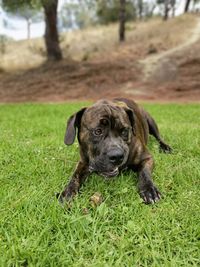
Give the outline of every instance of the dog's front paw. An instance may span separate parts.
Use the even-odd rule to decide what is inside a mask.
[[[160,192],[158,190],[153,184],[154,183],[149,183],[144,185],[139,188],[139,193],[142,199],[144,200],[145,204],[153,204],[160,200],[161,196]]]
[[[64,202],[64,199],[62,195],[62,193],[55,193],[56,197],[60,203],[61,204],[65,203]]]
[[[56,193],[56,197],[60,203],[60,204],[69,203],[72,199],[75,194],[73,191],[68,190],[66,191],[68,192],[64,191],[61,193]]]
[[[75,196],[78,192],[80,187],[80,182],[75,178],[73,178],[65,188],[62,192],[63,193],[58,193],[56,194],[57,198],[62,205],[65,202],[70,202]]]
[[[172,148],[167,144],[163,142],[160,142],[160,151],[164,152],[165,153],[172,153]]]

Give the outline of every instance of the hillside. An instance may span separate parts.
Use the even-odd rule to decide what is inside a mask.
[[[36,101],[47,102],[57,101],[59,102],[77,99],[85,100],[124,95],[140,100],[163,101],[200,101],[200,57],[199,53],[200,47],[200,17],[192,15],[186,15],[164,22],[159,18],[141,22],[132,23],[127,25],[127,39],[125,44],[119,44],[117,38],[118,25],[101,26],[80,31],[73,32],[61,35],[61,45],[64,55],[64,61],[57,63],[45,63],[45,52],[42,39],[34,39],[29,42],[23,41],[8,44],[0,64],[0,102],[32,102]]]

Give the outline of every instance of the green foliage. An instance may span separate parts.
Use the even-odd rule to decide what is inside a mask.
[[[12,0],[2,0],[3,7],[9,11],[14,11],[24,7],[28,7],[34,9],[39,9],[45,4],[49,4],[56,0],[16,0],[18,1]]]
[[[41,1],[37,0],[25,0],[17,1],[7,0],[3,0],[3,6],[5,10],[9,12],[14,13],[26,19],[26,20],[30,20],[29,19],[37,16],[39,11],[41,8]]]
[[[193,0],[193,6],[194,6],[200,2],[200,0]]]
[[[165,2],[165,0],[157,0],[157,4],[164,4]]]
[[[120,1],[118,0],[113,0],[105,1],[107,0],[103,0],[101,1],[97,1],[97,16],[99,19],[100,23],[105,24],[107,24],[111,22],[115,22],[119,20]],[[127,1],[126,4],[126,20],[134,20],[136,17],[136,8],[133,1]]]
[[[155,159],[154,181],[163,194],[163,198],[157,205],[149,206],[142,204],[136,189],[136,175],[131,172],[124,173],[109,182],[94,174],[86,182],[79,195],[72,204],[71,210],[64,210],[56,200],[54,193],[60,191],[69,180],[79,158],[79,152],[77,142],[71,147],[64,146],[63,142],[66,119],[86,103],[56,105],[40,104],[0,105],[1,140],[0,145],[0,247],[0,266],[68,266],[72,267],[131,266],[199,266],[199,244],[200,198],[199,190],[200,164],[199,157],[200,105],[167,105],[145,104],[146,108],[157,121],[163,137],[174,149],[173,154],[167,155],[158,152],[158,146],[154,139],[150,138],[149,148]],[[95,192],[99,192],[103,195],[104,201],[100,206],[96,207],[91,206],[89,199]]]
[[[93,1],[81,1],[78,3],[65,3],[62,8],[60,12],[59,17],[64,28],[72,28],[75,24],[78,28],[82,28],[86,27],[95,23],[96,19],[96,3]]]
[[[29,40],[30,36],[30,26],[33,20],[34,21],[41,21],[42,15],[39,9],[41,9],[41,6],[37,3],[39,3],[39,1],[33,0],[29,0],[19,1],[18,3],[15,1],[8,0],[8,1],[3,0],[3,6],[6,10],[7,11],[19,16],[25,19],[27,23],[27,37]]]
[[[15,12],[16,10],[23,9],[28,7],[33,9],[34,8],[38,6],[39,2],[40,1],[34,0],[21,0],[17,1],[9,0],[2,0],[3,6],[7,11],[11,12]]]

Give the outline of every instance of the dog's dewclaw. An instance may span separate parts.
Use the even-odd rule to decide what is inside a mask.
[[[96,192],[90,197],[90,201],[93,206],[97,206],[101,204],[103,201],[103,199],[101,193],[97,192]]]

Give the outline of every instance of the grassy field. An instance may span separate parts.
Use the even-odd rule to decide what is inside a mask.
[[[0,230],[0,266],[74,266],[78,267],[143,266],[199,266],[200,228],[200,137],[200,106],[196,104],[190,105],[161,105],[145,104],[146,109],[156,118],[164,138],[174,149],[174,153],[170,155],[161,154],[155,141],[151,137],[149,147],[153,154],[156,162],[154,173],[154,180],[164,197],[158,204],[151,206],[142,204],[136,189],[136,176],[132,173],[123,174],[112,181],[108,182],[95,174],[90,177],[78,197],[74,200],[71,210],[65,210],[60,206],[55,198],[54,193],[62,190],[66,182],[72,173],[78,159],[78,147],[77,143],[70,147],[65,147],[63,141],[66,119],[85,103],[74,104],[42,104],[0,105],[0,134],[1,138],[0,149]],[[100,192],[104,199],[103,203],[97,207],[93,207],[90,202],[90,197],[96,192]]]

